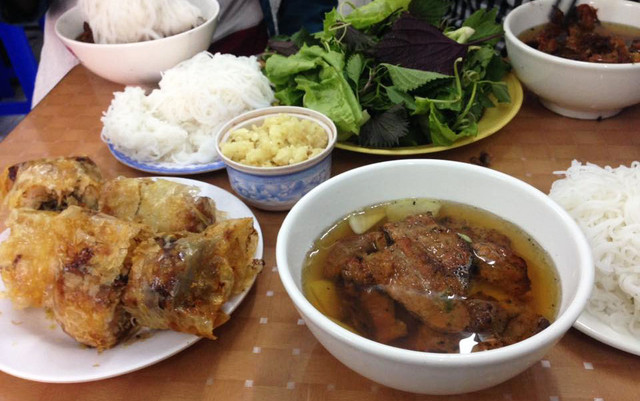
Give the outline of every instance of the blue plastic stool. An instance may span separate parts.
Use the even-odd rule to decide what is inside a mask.
[[[34,86],[37,69],[37,63],[23,27],[0,23],[0,38],[9,58],[11,66],[0,66],[0,115],[27,114],[31,109]],[[10,100],[16,95],[11,85],[11,79],[16,77],[25,95],[26,100]]]

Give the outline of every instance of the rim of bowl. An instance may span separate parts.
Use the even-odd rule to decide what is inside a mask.
[[[511,25],[514,15],[528,12],[527,7],[534,7],[541,4],[550,9],[553,0],[534,0],[530,2],[521,4],[506,15],[503,23],[503,27],[505,34],[505,41],[510,42],[522,50],[534,56],[547,61],[576,68],[586,69],[607,70],[611,69],[616,70],[640,69],[640,63],[601,63],[573,60],[549,54],[533,48],[529,46],[517,37],[524,31],[516,33],[511,29]],[[615,2],[618,7],[635,7],[640,8],[640,3],[623,0]],[[607,3],[608,0],[580,0],[577,4],[592,4]],[[611,21],[602,21],[606,22],[616,23]]]
[[[218,155],[226,166],[242,172],[255,175],[266,176],[286,175],[292,173],[298,172],[317,164],[326,158],[332,151],[337,140],[337,129],[332,120],[322,113],[308,108],[293,106],[271,106],[269,107],[252,110],[241,114],[228,121],[216,132],[215,147]],[[322,151],[311,158],[297,163],[284,166],[272,167],[261,167],[245,165],[232,160],[224,155],[220,149],[220,145],[232,131],[241,125],[250,124],[253,122],[280,114],[286,114],[313,121],[322,127],[328,138],[327,146]]]
[[[111,49],[121,47],[141,46],[152,42],[156,43],[175,38],[179,38],[182,36],[205,29],[215,20],[219,17],[220,11],[220,6],[218,0],[210,0],[214,6],[214,9],[212,15],[202,23],[195,27],[177,34],[157,39],[127,43],[90,43],[79,41],[75,38],[70,38],[64,35],[60,31],[60,27],[65,18],[72,14],[72,13],[79,12],[79,5],[74,6],[63,13],[56,21],[54,30],[56,34],[61,40],[71,42],[76,46],[96,48],[102,47]]]
[[[594,271],[591,249],[583,233],[570,215],[543,192],[519,179],[497,171],[466,163],[444,160],[407,159],[381,162],[353,169],[333,177],[314,188],[293,207],[286,217],[280,229],[276,243],[276,261],[279,275],[288,294],[296,306],[318,326],[329,335],[353,347],[383,358],[399,362],[418,364],[430,363],[440,366],[455,366],[461,363],[474,366],[514,359],[554,344],[569,330],[582,311],[591,293],[594,280]],[[458,169],[477,170],[511,184],[546,204],[572,233],[579,254],[583,256],[580,266],[580,278],[573,301],[568,305],[564,312],[553,321],[550,326],[539,333],[517,343],[496,349],[466,354],[445,354],[408,350],[379,343],[349,331],[331,320],[312,305],[295,283],[289,269],[281,269],[279,261],[286,260],[286,252],[283,245],[284,237],[289,230],[291,223],[316,193],[324,191],[335,182],[346,180],[361,173],[391,167],[397,164],[447,166]]]

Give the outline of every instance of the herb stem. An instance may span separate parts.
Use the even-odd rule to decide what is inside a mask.
[[[375,76],[376,78],[377,72],[377,68],[371,68],[369,71],[369,76],[367,81],[364,86],[360,92],[364,94],[369,88],[373,83]]]
[[[495,34],[469,42],[466,44],[469,46],[477,45],[491,40],[493,39],[500,38],[503,36],[503,32],[500,32]]]
[[[460,99],[462,98],[462,90],[461,81],[458,70],[458,64],[462,62],[462,58],[459,58],[455,60],[454,65],[454,73],[456,84],[456,88],[458,92]]]
[[[329,28],[330,31],[335,31],[342,30],[342,32],[340,32],[340,36],[335,36],[335,40],[339,43],[341,43],[344,38],[345,37],[347,32],[347,27],[351,24],[347,23],[338,23]]]
[[[471,95],[467,104],[465,108],[458,118],[459,120],[465,118],[465,117],[469,112],[474,102],[477,90],[477,82],[473,83],[472,91]]]

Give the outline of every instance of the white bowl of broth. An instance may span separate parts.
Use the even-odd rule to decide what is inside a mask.
[[[535,0],[521,5],[509,13],[504,21],[505,41],[508,57],[518,78],[526,87],[537,95],[544,106],[555,113],[568,117],[580,119],[600,119],[613,117],[629,106],[640,103],[640,62],[615,63],[605,58],[598,62],[575,60],[543,52],[524,43],[530,40],[529,36],[543,25],[549,22],[549,15],[555,0]],[[577,4],[586,4],[596,9],[600,23],[596,24],[596,32],[606,31],[606,35],[626,36],[628,42],[633,38],[640,38],[640,3],[628,1],[584,0]],[[561,1],[561,7],[567,3]]]
[[[375,164],[352,170],[334,177],[312,190],[295,205],[285,219],[278,235],[276,250],[278,269],[285,288],[309,328],[323,346],[340,361],[358,373],[383,385],[410,392],[429,394],[456,394],[480,390],[503,382],[520,373],[542,358],[573,324],[587,301],[594,280],[590,248],[580,230],[571,218],[542,192],[517,179],[489,169],[464,163],[436,160],[399,160]],[[426,351],[407,349],[407,343],[416,344],[401,337],[385,342],[365,336],[366,326],[355,323],[331,308],[333,298],[322,299],[322,285],[330,282],[309,260],[323,257],[316,247],[329,248],[333,239],[354,236],[347,217],[355,214],[384,215],[370,230],[410,219],[441,219],[445,216],[498,230],[508,237],[515,250],[527,263],[527,276],[532,287],[526,297],[531,299],[534,312],[550,322],[528,338],[496,347],[492,343],[473,348],[489,337],[480,338],[468,330],[447,341],[455,345],[449,349],[434,347],[432,342],[422,346]],[[410,314],[413,321],[404,321],[411,333],[417,323],[429,327],[429,332],[448,333],[451,326],[439,326],[437,315],[430,319],[384,287],[375,289],[391,298],[397,321]],[[469,283],[469,293],[482,291],[498,298],[501,294],[479,284]],[[452,230],[465,242],[470,239],[460,224],[450,222]],[[427,214],[428,204],[438,204],[438,213]],[[339,283],[324,285],[332,294]],[[355,224],[360,231],[362,224]]]

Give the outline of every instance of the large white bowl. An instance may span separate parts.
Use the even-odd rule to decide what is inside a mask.
[[[617,114],[624,108],[640,102],[640,63],[626,64],[595,63],[570,60],[547,54],[532,48],[517,38],[522,32],[547,22],[554,0],[536,0],[521,5],[509,13],[504,21],[505,39],[508,56],[517,76],[524,85],[538,95],[543,105],[554,112],[569,117],[583,119],[595,119],[612,117]],[[589,4],[598,9],[598,16],[601,21],[621,24],[638,27],[640,19],[640,3],[618,0],[589,0],[577,2],[581,4]]]
[[[87,43],[75,40],[83,31],[84,20],[79,7],[74,7],[61,15],[55,26],[56,34],[85,67],[97,75],[114,82],[126,85],[153,85],[160,81],[162,72],[208,48],[211,43],[216,26],[219,12],[219,5],[217,0],[188,0],[201,9],[206,21],[193,29],[171,36],[160,39],[132,43],[118,44],[103,44]]]
[[[384,385],[405,391],[430,394],[453,394],[475,391],[498,384],[520,373],[542,358],[573,324],[581,312],[591,292],[594,274],[590,248],[584,236],[572,218],[546,195],[524,182],[494,170],[464,163],[436,160],[399,160],[370,165],[349,171],[334,177],[312,190],[293,207],[283,222],[277,238],[276,255],[279,274],[286,290],[311,331],[325,348],[340,361],[363,376]],[[476,206],[498,215],[522,228],[548,252],[557,269],[561,286],[561,302],[557,319],[541,332],[521,342],[498,349],[468,354],[440,354],[414,351],[392,347],[362,337],[343,328],[317,310],[303,294],[301,278],[303,262],[314,241],[334,223],[346,215],[363,207],[391,200],[422,197],[460,202]]]

